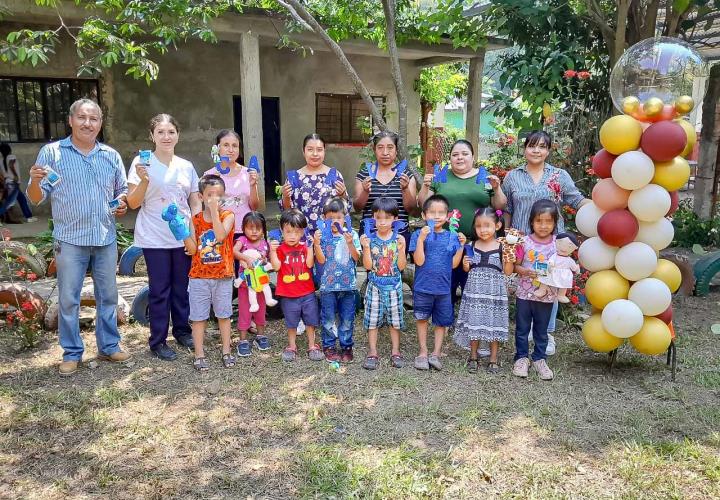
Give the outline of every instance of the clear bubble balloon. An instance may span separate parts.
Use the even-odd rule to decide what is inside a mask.
[[[613,103],[618,110],[641,121],[650,122],[669,119],[689,113],[694,105],[692,98],[693,83],[696,78],[707,74],[708,69],[701,55],[690,44],[675,38],[659,37],[644,40],[634,45],[625,51],[612,70],[610,81],[610,90]]]

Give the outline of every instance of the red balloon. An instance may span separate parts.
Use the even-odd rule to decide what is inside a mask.
[[[611,168],[613,162],[617,156],[610,153],[603,148],[594,155],[592,162],[592,169],[598,177],[602,179],[611,177]]]
[[[671,191],[673,192],[669,192],[671,200],[671,205],[665,217],[673,215],[677,210],[679,206],[679,196],[678,191]]]
[[[644,153],[646,154],[656,162],[663,162],[671,160],[680,154],[684,150],[687,143],[687,136],[682,126],[672,121],[661,121],[651,125],[641,136],[640,146]]]
[[[661,320],[667,324],[670,324],[672,320],[673,316],[673,312],[672,305],[670,305],[664,312],[656,316],[657,318]]]
[[[607,212],[600,218],[597,227],[598,235],[606,244],[616,247],[621,247],[634,241],[639,229],[639,224],[636,218],[628,210],[622,209],[618,209]]]

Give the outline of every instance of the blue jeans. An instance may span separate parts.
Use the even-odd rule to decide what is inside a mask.
[[[548,340],[548,325],[553,306],[551,303],[516,298],[516,326],[515,339],[516,349],[515,360],[528,357],[529,344],[528,337],[532,327],[534,343],[534,349],[531,357],[534,362],[541,359],[546,359],[546,352]]]
[[[96,337],[98,353],[108,355],[119,351],[120,336],[117,326],[117,312],[118,296],[116,280],[117,254],[117,242],[104,246],[78,246],[65,242],[55,241],[55,255],[57,267],[57,281],[59,300],[58,327],[60,344],[64,349],[63,361],[81,361],[85,346],[80,335],[79,318],[80,297],[86,272],[89,266],[92,274],[96,304]]]
[[[16,202],[18,203],[25,218],[27,219],[32,217],[32,212],[28,203],[28,201],[25,195],[22,191],[18,183],[12,182],[7,182],[6,186],[8,190],[5,201],[0,204],[0,215],[2,215],[11,208],[12,205]]]
[[[557,319],[558,309],[559,305],[557,300],[553,303],[553,307],[551,313],[551,314],[548,325],[547,332],[550,334],[555,332],[556,326],[556,317]]]
[[[356,296],[355,291],[339,291],[335,292],[321,292],[320,305],[321,303],[321,322],[322,326],[321,335],[323,348],[332,347],[336,346],[336,340],[332,329],[335,322],[336,315],[339,315],[338,335],[341,348],[349,348],[354,345],[353,338],[353,332],[356,309]]]

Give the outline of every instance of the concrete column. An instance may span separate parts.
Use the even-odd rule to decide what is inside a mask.
[[[471,142],[475,151],[478,152],[480,121],[482,90],[482,81],[485,53],[485,48],[478,49],[477,56],[470,59],[466,112],[466,139]]]
[[[242,118],[243,154],[246,164],[252,155],[256,156],[261,167],[261,172],[258,184],[260,208],[264,208],[265,191],[264,186],[264,166],[261,91],[259,56],[259,40],[257,35],[250,32],[243,32],[241,36],[240,46],[241,54],[240,68],[241,84]]]

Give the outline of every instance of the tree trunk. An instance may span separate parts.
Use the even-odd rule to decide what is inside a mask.
[[[353,84],[370,111],[374,122],[381,130],[387,130],[387,124],[383,118],[382,113],[376,105],[367,89],[354,68],[345,55],[341,47],[331,38],[314,17],[309,12],[302,3],[297,0],[285,0],[279,3],[284,6],[294,18],[296,13],[306,25],[322,39],[339,60]],[[293,9],[288,9],[288,7],[285,3],[290,5]]]
[[[628,13],[628,11],[632,0],[617,0],[617,12],[615,32],[614,40],[611,54],[610,55],[610,68],[612,69],[625,50]]]
[[[407,99],[403,82],[395,34],[395,24],[396,0],[382,0],[383,10],[384,10],[386,26],[385,30],[386,34],[386,39],[391,65],[393,83],[395,87],[398,103],[398,114],[399,154],[400,158],[407,158]]]
[[[694,211],[700,218],[705,219],[709,218],[713,215],[718,196],[718,166],[720,151],[718,144],[720,137],[720,65],[715,65],[711,69],[706,92],[703,102],[702,113],[702,129],[700,139],[700,146],[698,166],[698,171],[695,179],[694,192]]]
[[[428,121],[430,112],[432,111],[432,107],[430,103],[424,100],[421,100],[421,117],[420,140],[420,145],[422,152],[422,156],[421,165],[426,166],[427,156],[429,144],[430,128]]]

